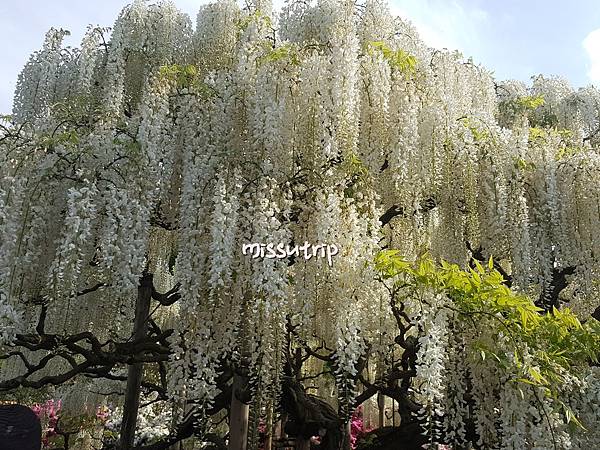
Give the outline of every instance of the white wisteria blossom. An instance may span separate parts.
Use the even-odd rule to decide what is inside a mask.
[[[240,3],[223,0],[200,6],[195,21],[177,9],[173,1],[135,1],[124,8],[111,28],[89,27],[78,49],[64,46],[68,30],[51,28],[18,77],[11,116],[0,116],[0,392],[65,383],[78,387],[83,378],[109,378],[134,401],[140,390],[153,391],[160,406],[153,415],[141,412],[138,440],[227,433],[231,450],[247,441],[256,449],[261,419],[271,443],[280,411],[332,441],[357,404],[377,394],[391,397],[403,431],[414,426],[414,435],[433,444],[501,449],[599,448],[598,332],[600,282],[600,92],[593,86],[575,90],[562,78],[537,75],[531,84],[495,80],[491,72],[455,51],[429,49],[408,20],[392,17],[383,0],[287,0],[278,12],[269,0]],[[281,257],[249,258],[242,249],[254,243],[276,243],[292,249],[309,242],[335,247],[335,258],[307,258],[291,251]],[[308,404],[320,423],[307,425],[297,416]],[[307,380],[315,380],[317,399],[309,396]],[[228,409],[230,431],[221,423]]]

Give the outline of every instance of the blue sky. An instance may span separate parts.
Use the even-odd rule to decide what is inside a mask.
[[[519,79],[527,82],[534,74],[559,75],[568,79],[575,88],[593,83],[600,87],[600,4],[595,0],[525,0],[389,0],[392,13],[411,19],[424,39],[431,46],[458,50],[494,71],[498,79]],[[72,34],[66,40],[67,45],[77,46],[88,24],[112,26],[119,12],[130,1],[124,0],[84,1],[80,0],[22,0],[18,1],[0,0],[0,113],[9,113],[17,75],[33,51],[40,48],[45,33],[51,26],[69,29]],[[174,0],[179,7],[192,16],[193,24],[199,6],[208,0]],[[283,0],[275,0],[275,9]]]

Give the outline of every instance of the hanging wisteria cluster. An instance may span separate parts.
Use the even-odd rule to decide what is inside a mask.
[[[377,252],[388,247],[411,259],[426,254],[466,267],[471,258],[497,261],[517,292],[530,295],[549,311],[558,274],[568,274],[570,289],[561,293],[572,309],[587,318],[597,305],[600,262],[600,94],[593,86],[575,91],[559,78],[535,77],[531,88],[517,82],[496,83],[489,72],[456,53],[427,48],[409,23],[390,16],[386,3],[369,0],[358,6],[345,0],[290,1],[276,14],[267,0],[241,8],[232,0],[202,5],[195,25],[168,0],[151,5],[139,0],[124,9],[111,30],[90,27],[78,49],[63,46],[67,31],[52,29],[19,76],[12,115],[0,124],[0,341],[7,349],[18,333],[34,332],[39,305],[48,305],[47,327],[65,333],[90,331],[105,339],[129,336],[139,280],[144,271],[152,272],[156,288],[163,293],[177,287],[181,299],[159,318],[174,328],[168,372],[169,394],[177,406],[186,401],[209,408],[218,392],[217,382],[224,360],[248,368],[254,395],[278,403],[286,327],[292,326],[304,343],[316,340],[334,351],[334,370],[340,405],[348,405],[357,394],[357,366],[368,353],[377,359],[392,345],[396,323],[389,305],[390,292],[372,263]],[[480,330],[494,326],[494,318],[482,318],[477,325],[445,308],[449,298],[425,291],[404,300],[417,342],[416,396],[424,407],[420,414],[433,431],[431,440],[466,443],[465,419],[471,414],[480,443],[487,448],[599,448],[598,432],[570,438],[566,424],[534,387],[507,382],[511,375],[488,359],[465,366],[459,356],[467,343],[493,338]],[[242,253],[242,245],[255,242],[276,244],[331,243],[340,248],[331,268],[323,258],[251,259]],[[572,377],[573,409],[595,431],[600,377],[595,369]],[[24,367],[17,357],[4,364],[2,377],[16,376]],[[471,412],[466,406],[467,388],[476,405]]]

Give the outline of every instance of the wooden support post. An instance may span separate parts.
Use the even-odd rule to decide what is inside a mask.
[[[118,448],[121,450],[128,450],[133,447],[138,413],[142,379],[143,373],[143,363],[136,363],[129,366],[123,412],[123,418],[120,431],[120,439]],[[152,274],[144,272],[140,280],[140,285],[138,288],[138,295],[136,303],[133,332],[133,339],[136,340],[146,337],[148,326],[148,318],[153,285],[152,283],[153,279]]]
[[[232,395],[230,414],[229,433],[230,435],[228,449],[231,450],[246,450],[247,446],[247,442],[249,419],[249,405],[242,402],[238,397],[237,392],[243,391],[246,387],[247,379],[239,374],[234,374],[233,382]]]
[[[379,392],[377,397],[378,411],[378,428],[381,428],[385,426],[385,396],[380,393]]]

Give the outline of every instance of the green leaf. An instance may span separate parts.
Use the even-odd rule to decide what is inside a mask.
[[[416,72],[417,62],[417,58],[401,49],[395,51],[390,48],[382,41],[373,41],[369,43],[368,52],[372,53],[373,49],[380,51],[391,67],[397,69],[406,75],[410,76]]]
[[[536,386],[535,385],[537,384],[526,378],[517,378],[516,381],[532,385]]]
[[[526,96],[517,98],[516,101],[517,105],[527,110],[534,110],[544,105],[545,101],[543,95],[536,96]]]
[[[568,424],[572,423],[579,427],[585,431],[588,431],[585,427],[576,416],[572,409],[562,401],[559,400],[565,414],[566,421]]]
[[[546,378],[536,369],[532,367],[531,366],[528,370],[529,374],[536,383],[541,385],[544,384],[549,384]]]

